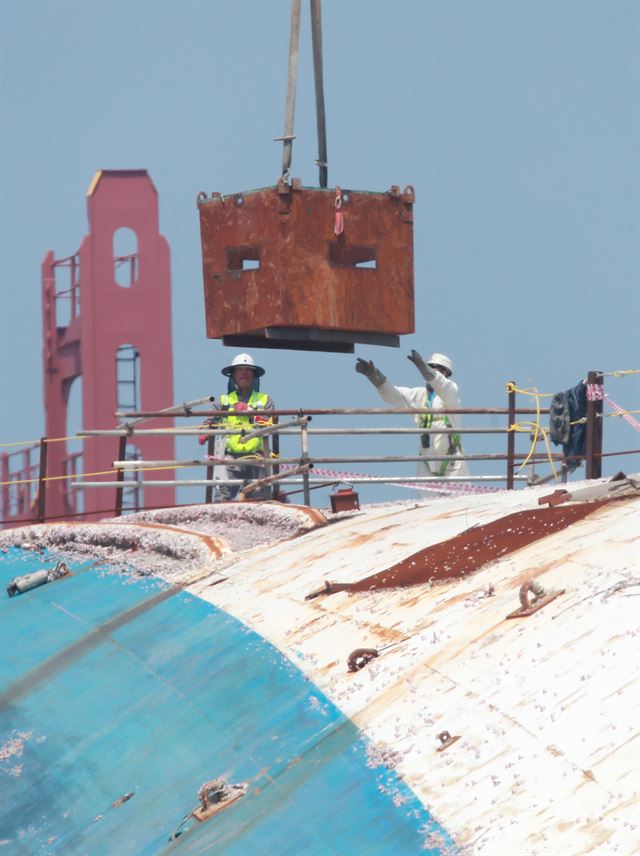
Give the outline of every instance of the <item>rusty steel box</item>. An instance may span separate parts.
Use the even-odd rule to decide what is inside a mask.
[[[398,346],[400,335],[414,332],[413,237],[414,188],[393,186],[385,193],[303,187],[299,179],[279,180],[277,186],[230,195],[199,193],[197,200],[200,220],[207,338],[220,338],[225,345],[331,351],[353,353],[355,343]]]
[[[348,510],[360,510],[359,494],[349,487],[348,489],[338,489],[330,495],[330,501],[332,512],[335,513]]]

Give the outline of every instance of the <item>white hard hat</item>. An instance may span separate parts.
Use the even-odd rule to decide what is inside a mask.
[[[453,364],[450,358],[445,355],[441,353],[436,352],[431,355],[427,361],[430,366],[439,366],[444,368],[448,370],[449,374],[453,374]]]
[[[265,374],[265,370],[256,364],[254,359],[250,354],[242,353],[234,357],[231,364],[223,368],[220,372],[225,376],[230,377],[234,369],[239,366],[246,366],[252,368],[256,377],[260,377]]]

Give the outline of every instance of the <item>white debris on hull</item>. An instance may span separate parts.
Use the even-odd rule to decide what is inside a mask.
[[[263,548],[259,565],[241,555],[229,569],[226,582],[210,587],[204,579],[189,590],[233,614],[278,647],[366,732],[378,752],[394,758],[394,767],[466,852],[481,854],[637,854],[640,841],[638,810],[640,772],[639,757],[638,613],[639,605],[638,528],[640,498],[613,501],[568,527],[507,555],[460,580],[364,593],[339,593],[305,602],[305,596],[325,579],[357,580],[388,567],[420,549],[519,510],[537,507],[547,487],[480,497],[459,497],[396,510],[392,506],[368,510],[287,544]],[[519,588],[530,579],[565,593],[528,618],[506,619],[519,605]],[[347,671],[347,655],[356,648],[391,646],[359,672]],[[445,745],[437,736],[445,731],[460,738]]]

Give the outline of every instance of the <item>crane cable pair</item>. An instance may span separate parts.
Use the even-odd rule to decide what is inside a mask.
[[[319,184],[321,188],[327,188],[328,174],[326,128],[323,82],[321,11],[321,0],[310,0],[316,110],[318,145],[318,158],[316,162],[319,168]],[[287,88],[285,107],[285,124],[283,136],[274,139],[283,142],[282,175],[287,181],[290,173],[292,154],[295,106],[297,78],[297,66],[300,24],[300,12],[301,0],[292,0],[291,9]]]

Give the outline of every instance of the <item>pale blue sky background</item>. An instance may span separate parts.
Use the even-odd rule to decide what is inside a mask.
[[[640,5],[626,0],[543,2],[473,0],[469,2],[324,0],[323,26],[330,185],[381,191],[394,184],[415,186],[416,335],[403,337],[401,349],[357,347],[356,355],[373,358],[393,382],[417,386],[420,378],[405,356],[410,349],[444,351],[453,357],[465,407],[504,406],[507,379],[551,393],[572,386],[591,368],[608,371],[640,367],[640,228]],[[280,171],[281,146],[271,141],[283,131],[290,2],[136,1],[126,2],[44,2],[4,0],[0,4],[1,94],[0,211],[2,442],[36,438],[43,430],[39,267],[47,249],[61,258],[76,252],[87,230],[85,193],[97,168],[147,168],[159,190],[161,230],[171,245],[176,399],[186,400],[222,390],[219,369],[234,352],[205,338],[198,220],[194,199],[199,190],[229,193],[274,184]],[[354,356],[260,350],[254,353],[269,371],[262,385],[282,407],[380,406],[369,383],[353,372]],[[304,1],[292,174],[317,185],[315,120],[308,7]],[[624,407],[639,409],[639,385],[637,376],[607,380],[608,393]],[[605,443],[620,448],[637,448],[639,435],[619,420],[607,420]],[[615,459],[607,468],[639,469],[629,458]],[[413,442],[392,441],[394,453],[412,452]],[[408,495],[378,488],[374,499]],[[197,453],[192,444],[181,448],[183,456]],[[469,451],[483,451],[474,439]]]

